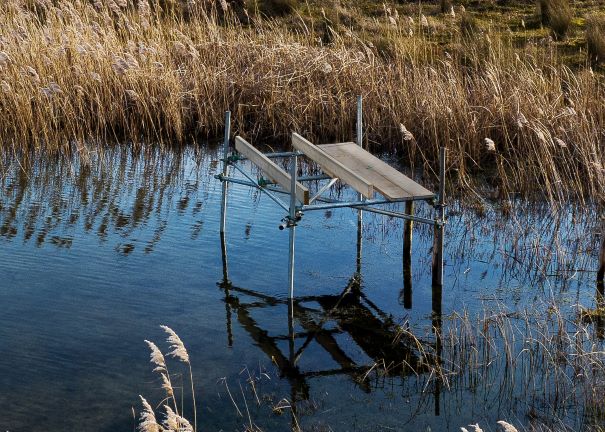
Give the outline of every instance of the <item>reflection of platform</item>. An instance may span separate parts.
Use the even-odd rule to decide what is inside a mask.
[[[233,345],[232,319],[234,314],[241,326],[264,353],[278,368],[281,376],[290,382],[292,394],[291,402],[309,399],[310,379],[338,375],[348,375],[362,391],[369,393],[372,389],[368,375],[374,369],[384,376],[395,377],[415,376],[430,372],[438,360],[440,341],[422,341],[416,338],[408,331],[402,332],[391,316],[380,309],[361,290],[361,238],[359,234],[357,249],[357,270],[339,295],[302,296],[284,299],[233,285],[229,280],[226,246],[222,235],[223,280],[219,285],[225,292],[228,344]],[[287,321],[284,318],[284,329],[287,322],[287,334],[271,334],[269,330],[263,328],[254,317],[255,309],[278,308],[288,307]],[[302,370],[299,361],[307,349],[314,341],[339,367],[316,370]],[[352,346],[343,346],[340,336],[346,336],[347,340],[353,342],[371,361],[355,361]],[[288,341],[288,352],[282,351],[279,344]],[[440,321],[433,321],[434,325],[440,325]]]
[[[259,347],[278,367],[282,376],[286,377],[307,397],[308,387],[305,379],[340,374],[348,375],[366,392],[370,391],[369,383],[363,379],[372,368],[379,367],[386,376],[402,376],[427,372],[427,367],[417,342],[403,338],[392,320],[368,301],[360,291],[359,278],[355,275],[340,295],[311,296],[296,298],[292,303],[294,321],[290,325],[299,324],[303,332],[271,336],[268,331],[261,328],[252,316],[254,309],[290,305],[290,300],[277,298],[234,286],[227,282],[221,285],[226,293],[225,302],[232,311],[236,312],[238,321]],[[312,342],[316,342],[338,364],[339,368],[314,371],[300,371],[297,364],[304,351]],[[353,360],[340,345],[335,337],[341,334],[347,334],[355,343],[374,363],[362,365]],[[301,347],[289,356],[284,355],[278,347],[278,341],[290,339],[303,341]]]

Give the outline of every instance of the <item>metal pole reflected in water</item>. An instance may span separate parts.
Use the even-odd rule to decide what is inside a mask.
[[[227,331],[227,338],[228,346],[231,347],[233,346],[232,317],[232,313],[230,303],[228,300],[230,295],[231,282],[229,281],[228,270],[228,263],[225,233],[221,231],[220,235],[221,243],[221,251],[223,271],[223,278],[220,287],[224,290],[225,294],[226,323]]]
[[[441,355],[442,357],[442,285],[438,284],[433,284],[432,289],[432,325],[435,336],[435,363],[438,370],[441,368],[442,360]],[[441,374],[437,374],[435,381],[435,404],[434,411],[436,416],[440,415]]]
[[[403,257],[402,255],[403,269],[403,289],[399,296],[403,298],[403,305],[405,309],[412,309],[412,247],[413,225],[413,220],[404,220]],[[414,201],[409,201],[405,203],[405,213],[412,216],[414,212]]]
[[[357,237],[356,260],[356,273],[360,278],[361,276],[362,257],[362,253],[363,229],[362,212],[360,209],[358,213],[357,228]]]

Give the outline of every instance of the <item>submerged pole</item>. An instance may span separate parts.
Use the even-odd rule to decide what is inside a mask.
[[[412,247],[413,225],[413,220],[404,220],[403,257],[402,255],[403,269],[403,305],[405,309],[412,309],[412,270],[411,266],[412,258]],[[414,201],[407,201],[405,204],[405,213],[411,216],[414,214]]]
[[[297,182],[296,178],[297,174],[297,156],[293,155],[291,163],[291,173],[290,202],[288,226],[290,230],[289,235],[289,293],[290,301],[292,301],[294,294],[294,262],[295,240],[296,214],[296,186]],[[293,314],[293,308],[290,313]]]
[[[229,164],[228,160],[229,154],[229,147],[231,119],[231,112],[226,110],[225,115],[225,128],[224,132],[223,155],[223,169],[222,174],[225,178],[228,174],[228,168]],[[221,213],[220,233],[224,233],[226,226],[227,200],[228,182],[223,179],[222,182]]]
[[[441,286],[443,283],[443,266],[445,217],[445,175],[446,153],[445,147],[441,147],[440,151],[439,166],[440,164],[439,177],[439,190],[437,203],[435,206],[437,213],[434,234],[433,260],[432,267],[432,279],[433,285],[437,285]]]

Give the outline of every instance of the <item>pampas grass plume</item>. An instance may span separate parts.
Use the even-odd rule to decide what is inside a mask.
[[[166,372],[166,365],[164,356],[159,349],[156,344],[150,341],[145,340],[151,351],[150,356],[150,362],[158,366],[152,371],[157,372]]]
[[[170,431],[181,432],[193,432],[194,428],[193,427],[188,420],[174,412],[168,405],[165,405],[166,414],[166,418],[163,423],[166,428]]]
[[[140,419],[139,424],[137,429],[141,432],[160,432],[160,426],[157,422],[155,415],[151,406],[143,396],[139,395],[143,406],[143,410],[140,415]]]
[[[169,343],[172,351],[167,354],[178,359],[185,363],[189,363],[189,356],[184,344],[180,338],[172,329],[164,325],[159,326],[168,334],[167,342]]]
[[[506,422],[506,421],[501,420],[497,422],[497,423],[503,427],[504,431],[505,432],[518,432],[517,428],[516,428],[512,425]]]

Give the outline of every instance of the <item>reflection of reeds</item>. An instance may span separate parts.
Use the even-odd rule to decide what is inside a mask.
[[[242,134],[282,138],[295,129],[321,141],[351,139],[355,95],[364,94],[367,135],[372,142],[382,141],[382,150],[395,150],[417,165],[436,161],[439,145],[448,146],[454,182],[466,187],[477,173],[503,196],[510,192],[538,191],[551,200],[593,197],[602,195],[604,178],[601,130],[604,126],[603,85],[590,71],[573,71],[559,65],[550,52],[530,46],[517,51],[509,41],[489,32],[476,38],[461,38],[447,56],[441,54],[421,22],[389,27],[381,41],[372,44],[370,36],[350,30],[343,34],[336,28],[330,30],[331,43],[323,46],[303,23],[296,33],[274,23],[251,19],[252,25],[241,25],[229,15],[171,1],[171,9],[148,8],[146,2],[125,2],[125,9],[112,2],[63,2],[56,6],[44,1],[8,0],[0,5],[1,64],[0,137],[5,147],[29,147],[79,151],[89,139],[178,142],[217,134],[222,128],[222,111],[232,109],[235,130]],[[483,139],[488,136],[494,143],[495,153],[483,147]]]
[[[138,245],[129,240],[153,221],[153,230],[140,248],[145,253],[152,252],[166,230],[168,215],[178,200],[179,214],[191,213],[199,218],[203,198],[198,193],[208,193],[206,185],[211,177],[201,173],[210,168],[206,163],[199,175],[194,171],[186,171],[187,167],[198,165],[204,156],[195,154],[195,149],[173,152],[165,152],[149,147],[141,151],[123,148],[108,148],[97,154],[91,154],[86,160],[76,157],[70,158],[6,158],[1,164],[0,223],[0,236],[10,239],[22,238],[24,242],[36,242],[37,246],[48,243],[67,248],[72,246],[74,230],[97,236],[102,243],[118,233],[120,243],[114,248],[125,255],[137,249]],[[193,226],[192,236],[202,228]]]
[[[432,351],[432,345],[422,344],[426,352],[425,358],[433,369],[427,380],[437,380],[447,391],[456,393],[462,391],[481,392],[482,398],[494,401],[501,409],[513,411],[520,409],[522,415],[538,417],[538,422],[559,431],[558,421],[564,424],[567,417],[587,426],[601,422],[605,413],[602,406],[602,396],[605,391],[605,353],[603,339],[599,339],[599,330],[593,331],[580,317],[566,318],[561,310],[553,304],[542,314],[531,311],[515,313],[502,309],[491,312],[484,310],[482,315],[472,316],[468,313],[457,314],[444,318],[443,329],[436,329],[440,352]]]

